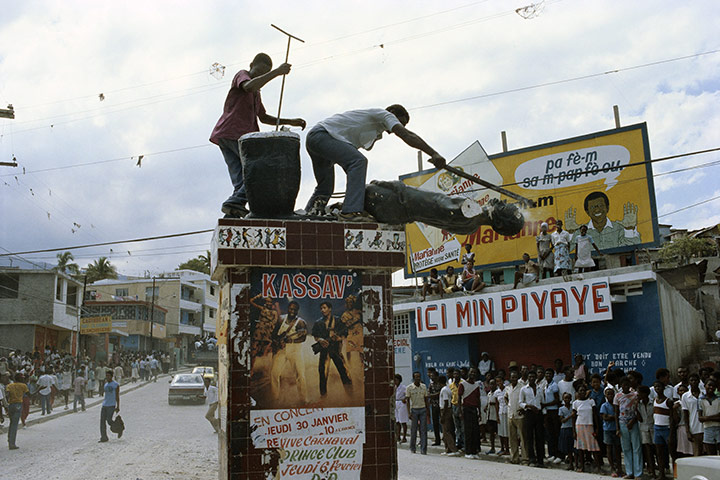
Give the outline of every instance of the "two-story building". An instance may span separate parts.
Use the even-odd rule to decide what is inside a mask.
[[[18,349],[31,352],[36,349],[42,351],[46,345],[64,351],[75,353],[77,342],[76,333],[78,329],[79,309],[81,304],[83,283],[66,274],[50,270],[1,266],[0,271],[0,349]]]

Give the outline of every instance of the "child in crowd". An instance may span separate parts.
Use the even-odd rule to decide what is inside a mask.
[[[677,421],[676,441],[677,447],[676,457],[691,456],[693,455],[693,447],[690,436],[687,421],[683,415],[682,402],[678,401],[673,406],[673,414]],[[683,395],[688,392],[688,387],[681,384],[677,386],[677,396],[682,399]]]
[[[442,286],[441,280],[439,276],[436,268],[432,268],[426,282],[424,282],[422,292],[422,300],[425,301],[428,293],[433,294],[439,294],[442,299],[444,290]]]
[[[688,377],[689,387],[689,391],[684,394],[681,398],[681,402],[683,411],[683,416],[688,429],[688,440],[692,443],[694,456],[698,456],[702,454],[703,445],[703,425],[699,420],[700,397],[702,393],[699,387],[700,377],[697,373],[691,373]]]
[[[665,396],[665,386],[664,382],[660,380],[656,380],[652,386],[656,396],[653,402],[654,435],[653,439],[655,446],[658,463],[658,474],[657,479],[661,480],[667,478],[665,477],[667,466],[667,457],[670,447],[670,433],[675,423],[672,416],[673,400]]]
[[[642,438],[640,427],[638,424],[639,417],[638,412],[639,396],[637,392],[631,389],[631,381],[627,376],[620,380],[621,391],[614,395],[613,401],[617,434],[621,439],[622,448],[625,458],[625,466],[626,476],[623,478],[641,478],[643,471]],[[607,390],[608,395],[611,395],[611,390]]]
[[[716,393],[717,386],[716,382],[713,378],[709,378],[705,383],[706,393],[700,397],[700,412],[699,421],[702,422],[704,431],[703,437],[703,441],[706,453],[710,455],[716,455],[718,451],[718,446],[720,446],[720,396]]]
[[[498,456],[509,455],[508,428],[507,404],[505,399],[504,380],[503,376],[498,375],[495,379],[496,389],[492,394],[496,401],[498,412],[498,434],[500,441],[500,451],[498,452]]]
[[[637,407],[642,446],[643,450],[643,456],[646,467],[652,478],[655,476],[655,449],[653,443],[653,430],[654,426],[653,411],[653,403],[650,399],[650,388],[645,385],[640,385],[637,390],[638,394],[638,403]]]
[[[498,423],[499,419],[498,412],[498,404],[497,397],[493,394],[497,389],[496,379],[491,379],[487,382],[488,388],[487,403],[485,407],[487,419],[485,429],[490,437],[490,443],[491,447],[487,454],[492,454],[496,453],[495,448],[495,442],[498,429]]]
[[[582,382],[577,389],[576,399],[572,404],[574,417],[575,431],[575,447],[578,451],[578,457],[577,472],[584,472],[584,467],[585,459],[591,455],[595,458],[595,472],[599,473],[601,461],[600,449],[596,437],[597,433],[594,426],[600,422],[593,409],[594,401],[588,397],[588,389]]]
[[[574,470],[573,439],[573,421],[574,415],[572,409],[572,395],[569,393],[565,393],[562,398],[563,403],[558,410],[558,414],[560,418],[561,424],[558,446],[559,451],[567,458],[568,466],[568,470]]]
[[[575,389],[573,385],[573,371],[571,366],[566,366],[563,371],[564,373],[564,379],[557,382],[558,386],[559,394],[562,399],[565,393],[570,393],[573,400],[575,399]]]
[[[606,401],[600,407],[599,412],[602,419],[603,435],[603,442],[606,448],[606,454],[611,467],[612,477],[618,478],[621,470],[620,445],[620,439],[618,435],[618,429],[616,425],[616,417],[613,402],[615,395],[613,390],[606,390],[605,395]]]

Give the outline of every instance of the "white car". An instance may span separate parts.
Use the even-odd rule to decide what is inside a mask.
[[[715,480],[720,479],[720,456],[702,456],[698,457],[688,457],[677,459],[677,480]]]
[[[202,374],[176,374],[173,378],[170,384],[168,392],[168,403],[172,404],[177,401],[186,401],[204,404],[205,398],[204,394],[205,388]]]

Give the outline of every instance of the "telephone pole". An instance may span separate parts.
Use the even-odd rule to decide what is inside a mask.
[[[6,109],[0,109],[0,118],[4,118],[13,119],[15,118],[13,104],[9,104]],[[0,166],[17,167],[18,165],[14,156],[12,162],[0,162]]]
[[[154,312],[156,277],[153,276],[151,305],[150,318],[151,325],[150,326],[150,349],[151,353],[154,349],[153,348]]]

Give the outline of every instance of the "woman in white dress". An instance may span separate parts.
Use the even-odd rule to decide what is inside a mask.
[[[406,386],[402,384],[402,377],[399,373],[394,376],[395,392],[395,411],[396,433],[399,443],[407,442],[407,426],[409,422],[409,413],[406,401]],[[402,427],[402,440],[400,437],[401,425]]]
[[[580,235],[576,237],[575,241],[576,243],[576,257],[575,266],[580,273],[591,270],[596,265],[592,257],[592,251],[591,247],[594,247],[597,252],[602,255],[599,249],[593,241],[591,237],[586,234],[588,229],[586,225],[582,225],[580,228]]]

